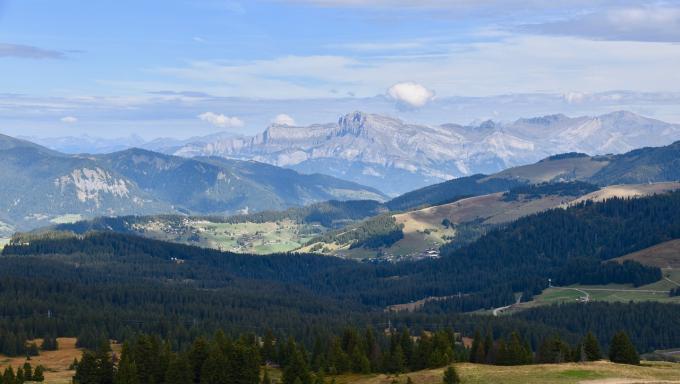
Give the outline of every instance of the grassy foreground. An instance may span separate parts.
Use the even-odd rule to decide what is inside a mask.
[[[593,384],[680,383],[680,363],[654,362],[643,362],[642,366],[628,366],[601,361],[590,363],[574,363],[505,367],[464,363],[454,364],[463,382],[473,384],[482,383],[515,384],[525,383],[566,384],[576,383]],[[31,363],[34,367],[41,363],[46,369],[45,376],[47,384],[69,384],[74,371],[68,369],[74,358],[80,358],[82,350],[75,348],[75,338],[58,338],[59,351],[42,352],[40,356],[32,358]],[[395,381],[400,384],[404,384],[409,376],[417,384],[441,384],[444,368],[397,375],[343,375],[335,377],[335,384],[390,384]],[[24,358],[8,358],[0,355],[0,369],[4,369],[10,363],[15,369],[24,364]],[[279,382],[281,371],[270,368],[270,376]],[[115,352],[120,353],[120,345],[112,345]],[[327,377],[327,382],[332,381],[331,377]]]
[[[622,384],[645,383],[680,383],[680,364],[676,363],[654,362],[644,362],[642,366],[627,366],[602,361],[590,363],[574,363],[504,367],[463,363],[455,364],[463,383],[529,384],[533,383],[550,384],[584,383],[589,384]],[[390,384],[395,380],[401,384],[405,383],[409,376],[415,384],[441,384],[444,369],[438,369],[421,371],[397,376],[389,375],[354,375],[340,376],[336,378],[336,384]]]

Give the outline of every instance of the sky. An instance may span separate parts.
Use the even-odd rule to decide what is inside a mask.
[[[546,114],[593,115],[623,109],[680,124],[680,1],[520,0],[142,0],[0,0],[0,132],[11,135],[50,137],[85,134],[104,137],[188,137],[225,131],[245,135],[260,132],[273,122],[302,125],[335,121],[341,115],[356,110],[395,116],[407,121],[427,124],[468,123],[489,119],[504,121]]]

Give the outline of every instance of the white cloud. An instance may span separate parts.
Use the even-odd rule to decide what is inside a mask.
[[[416,108],[420,108],[424,106],[429,102],[434,99],[435,95],[434,91],[428,89],[420,84],[413,82],[402,82],[394,85],[387,90],[387,95],[391,98],[395,100],[400,107]]]
[[[296,124],[295,120],[290,116],[286,114],[278,114],[272,121],[273,124],[280,125],[295,126]]]
[[[211,112],[206,112],[199,115],[198,114],[198,118],[220,128],[229,128],[244,127],[244,122],[237,117],[233,117],[227,116],[223,114],[218,114]]]
[[[61,117],[60,121],[64,123],[71,124],[78,122],[78,118],[71,116]]]

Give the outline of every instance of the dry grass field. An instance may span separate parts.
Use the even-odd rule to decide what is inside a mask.
[[[45,383],[52,384],[63,384],[70,383],[74,372],[68,368],[76,357],[79,360],[83,351],[75,346],[76,342],[76,338],[58,338],[59,349],[56,351],[41,351],[40,355],[31,358],[30,363],[34,368],[41,364],[45,369]],[[0,355],[0,370],[4,371],[7,366],[11,365],[15,371],[27,361],[24,357],[15,357],[11,358]],[[121,344],[112,344],[113,352],[120,353]],[[39,345],[43,341],[38,338],[35,342]]]
[[[662,243],[615,259],[622,262],[626,260],[633,260],[648,265],[668,269],[680,269],[680,238]]]
[[[632,366],[616,364],[604,361],[588,363],[575,363],[505,367],[464,363],[455,364],[456,369],[464,384],[629,384],[680,383],[680,364],[676,363],[656,362],[643,362],[642,366]],[[375,374],[371,375],[343,375],[332,378],[327,376],[326,381],[330,382],[334,379],[336,384],[405,384],[409,377],[415,384],[442,384],[443,368],[396,375]],[[279,380],[281,372],[270,369],[270,377],[275,380]]]
[[[660,183],[638,184],[616,185],[608,186],[596,191],[583,196],[573,201],[572,204],[576,204],[581,202],[591,200],[589,201],[600,202],[614,197],[625,198],[632,198],[641,197],[664,193],[675,190],[680,189],[680,183],[676,182],[658,182]]]

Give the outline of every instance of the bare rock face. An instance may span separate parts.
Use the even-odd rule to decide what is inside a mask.
[[[308,173],[324,173],[374,187],[390,194],[398,194],[444,180],[479,173],[493,173],[509,167],[531,163],[554,154],[570,152],[583,152],[593,155],[612,153],[622,153],[641,146],[662,146],[680,139],[680,126],[636,115],[629,112],[617,112],[595,117],[569,117],[559,114],[518,120],[511,123],[488,121],[472,126],[449,124],[434,126],[410,124],[394,118],[356,111],[342,116],[334,123],[297,127],[282,125],[271,125],[263,132],[250,138],[229,138],[181,147],[171,153],[182,156],[217,156],[241,159],[251,159]]]

